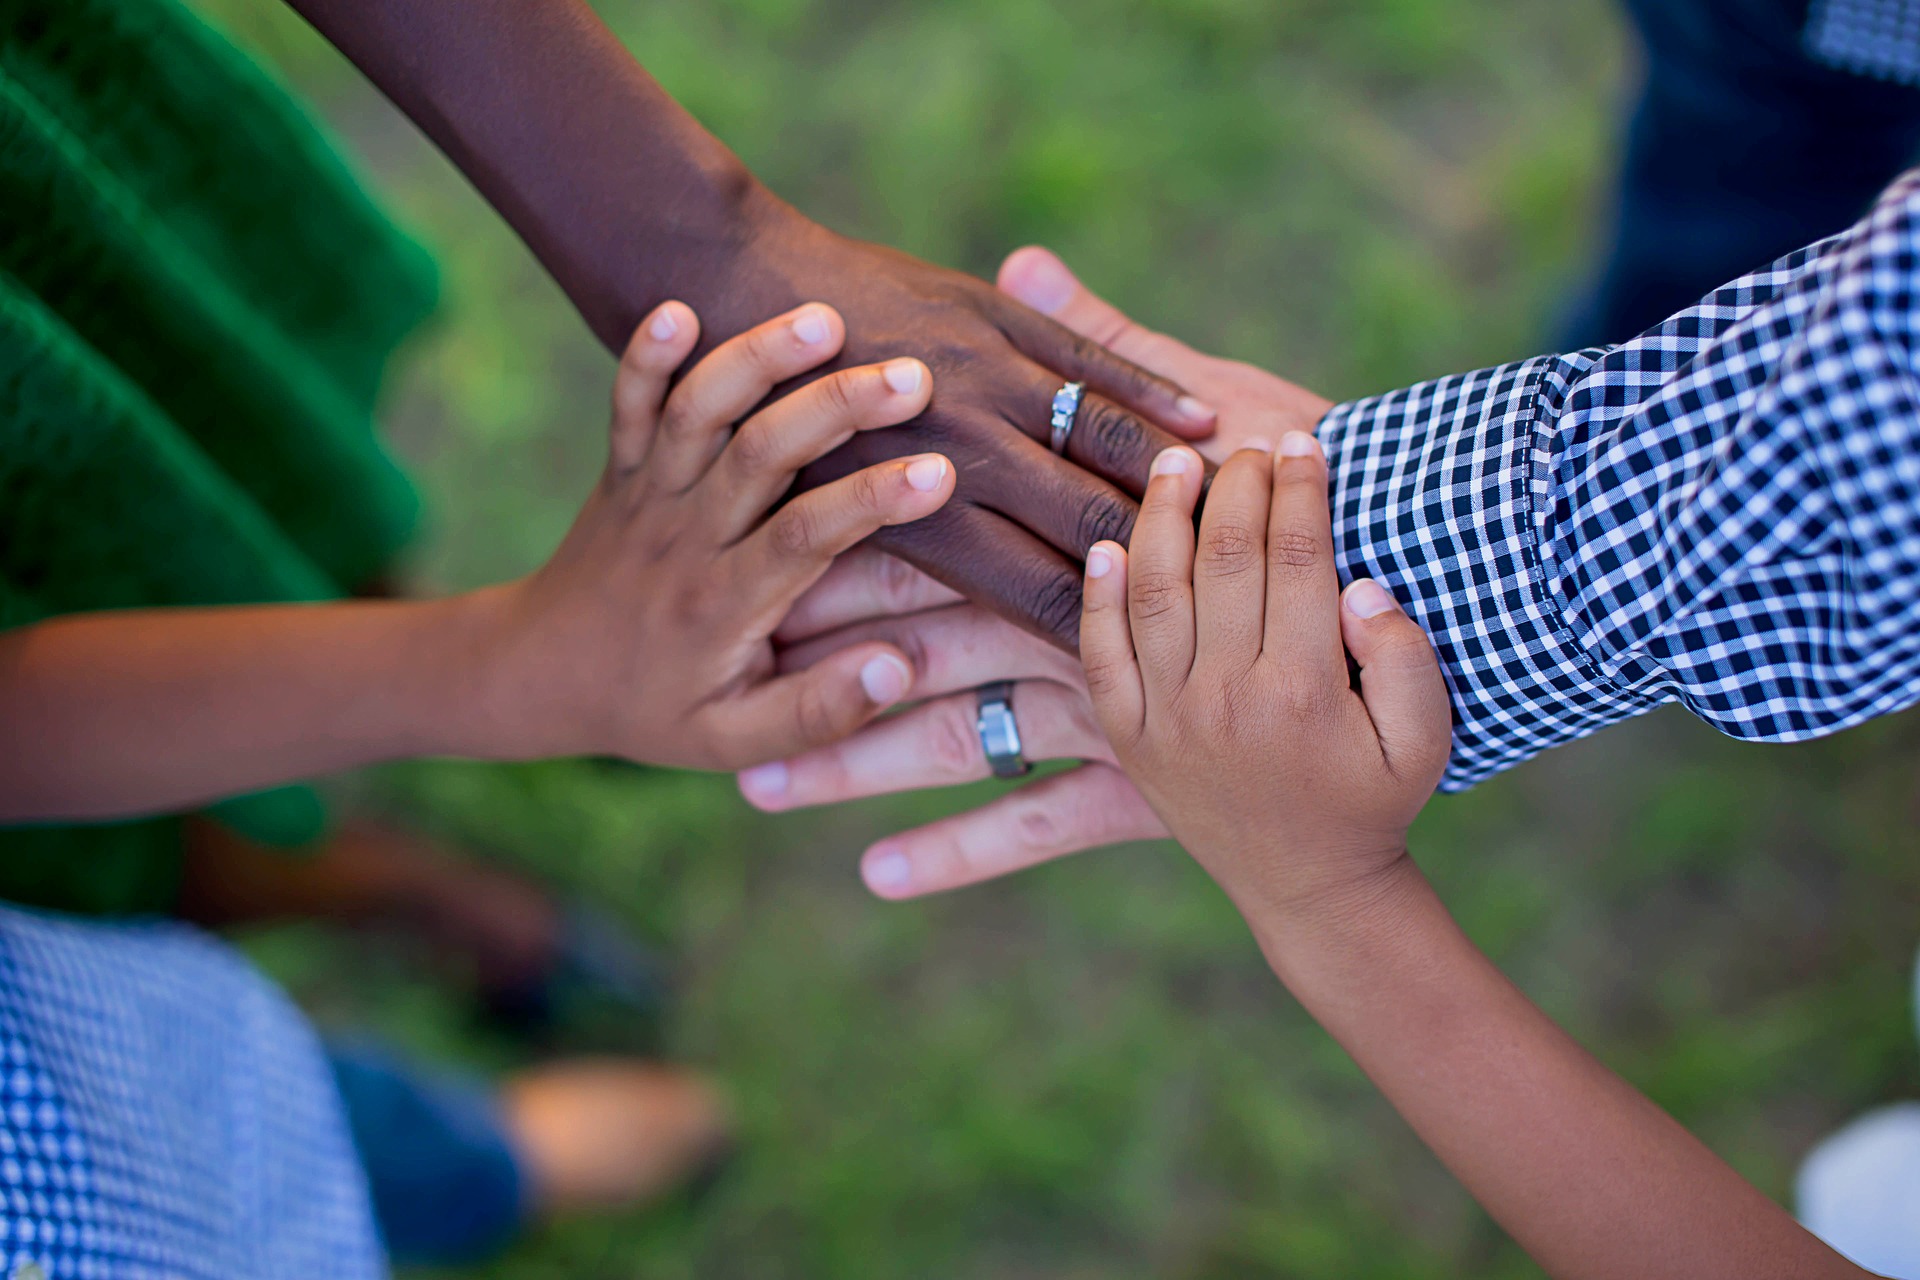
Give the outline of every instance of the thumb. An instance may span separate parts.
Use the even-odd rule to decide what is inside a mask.
[[[848,646],[803,670],[767,681],[730,703],[720,731],[737,768],[782,759],[846,738],[882,711],[902,701],[914,683],[914,670],[903,652],[892,645],[874,642]]]
[[[1059,257],[1041,246],[1028,246],[1016,250],[1003,261],[996,283],[1003,292],[1088,338],[1132,358],[1125,346],[1131,337],[1148,333],[1122,312],[1087,289]]]
[[[1436,783],[1449,757],[1451,746],[1451,713],[1448,695],[1432,645],[1423,630],[1400,607],[1389,592],[1373,579],[1358,579],[1343,592],[1340,619],[1343,642],[1361,672],[1361,696],[1373,722],[1390,769],[1404,777],[1430,776]]]

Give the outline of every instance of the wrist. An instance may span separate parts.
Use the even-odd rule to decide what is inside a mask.
[[[1427,879],[1404,849],[1366,872],[1309,893],[1288,895],[1234,894],[1270,966],[1289,988],[1301,996],[1304,988],[1340,982],[1375,967],[1380,960],[1399,953],[1437,920],[1451,921]]]
[[[550,747],[542,721],[529,713],[542,703],[533,680],[539,671],[524,639],[516,584],[508,583],[420,604],[421,615],[409,647],[414,659],[409,685],[424,704],[409,716],[431,736],[431,741],[415,742],[411,755],[446,755],[495,760],[522,759],[558,752]]]

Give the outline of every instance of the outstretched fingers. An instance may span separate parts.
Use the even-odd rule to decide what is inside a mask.
[[[966,784],[992,776],[978,727],[978,694],[971,691],[933,699],[870,725],[846,740],[740,774],[739,785],[747,801],[764,810],[776,811],[843,802],[884,794]],[[1049,680],[1023,680],[1012,685],[1011,709],[1020,732],[1021,753],[1028,761],[1111,759],[1111,747],[1086,715],[1086,701],[1075,691]],[[932,685],[924,669],[915,682],[916,697],[926,696]]]
[[[1190,448],[1182,446],[1166,450],[1156,460],[1127,554],[1127,601],[1133,639],[1146,691],[1157,699],[1176,692],[1184,685],[1193,667],[1196,629],[1193,586],[1195,539],[1193,515],[1202,484],[1201,458]]]
[[[732,428],[784,382],[816,368],[838,354],[846,333],[839,314],[825,304],[809,303],[727,340],[693,366],[668,397],[649,465],[650,478],[662,491],[679,492],[689,488],[706,473],[728,440]]]
[[[948,459],[938,454],[919,454],[876,464],[795,497],[738,545],[740,574],[733,580],[770,610],[769,634],[793,603],[828,570],[834,558],[880,529],[914,522],[939,510],[953,493],[956,472]]]
[[[865,851],[860,872],[870,890],[884,899],[906,899],[983,882],[1094,847],[1165,836],[1165,827],[1122,771],[1106,764],[1089,764],[1035,781],[975,810],[884,839]]]
[[[914,671],[905,655],[888,645],[868,644],[849,647],[806,670],[771,680],[717,706],[713,726],[726,767],[742,768],[806,752],[840,741],[907,696],[914,683]]]
[[[798,472],[860,432],[894,426],[912,419],[925,408],[932,394],[932,376],[918,359],[902,358],[883,363],[841,370],[799,388],[766,406],[743,423],[696,488],[699,508],[710,515],[723,542],[744,536],[791,486]]]
[[[673,375],[693,350],[699,335],[699,321],[691,309],[684,304],[671,300],[660,305],[640,322],[622,354],[614,385],[610,437],[610,471],[618,478],[629,474],[645,465],[654,444]]]
[[[1146,694],[1129,611],[1129,567],[1127,550],[1115,543],[1103,542],[1090,549],[1087,560],[1081,631],[1081,654],[1088,691],[1104,731],[1115,741],[1130,741],[1140,732],[1145,720]]]
[[[1267,594],[1263,659],[1276,663],[1305,690],[1345,687],[1345,664],[1337,616],[1338,578],[1333,560],[1326,460],[1318,441],[1305,432],[1291,431],[1280,437],[1273,461],[1273,485],[1267,533]]]

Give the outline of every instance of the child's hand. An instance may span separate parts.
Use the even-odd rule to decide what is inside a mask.
[[[755,410],[779,385],[832,359],[845,337],[840,317],[827,306],[811,303],[724,343],[672,383],[697,341],[698,321],[688,306],[670,301],[644,320],[624,354],[616,381],[608,467],[563,544],[543,570],[497,592],[498,642],[484,694],[500,755],[604,754],[685,767],[730,770],[838,739],[907,694],[915,676],[903,652],[882,642],[856,645],[805,672],[777,678],[769,637],[795,599],[844,551],[881,527],[919,519],[939,509],[954,489],[954,468],[939,454],[910,455],[871,467],[778,505],[800,469],[861,431],[905,423],[930,403],[931,374],[913,358],[839,371]]]
[[[1185,448],[1169,449],[1156,460],[1129,552],[1110,542],[1091,548],[1087,568],[1081,650],[1094,706],[1123,766],[1173,833],[1251,916],[1335,905],[1405,858],[1405,831],[1435,787],[1449,754],[1449,708],[1438,666],[1426,637],[1379,585],[1363,579],[1340,593],[1332,555],[1326,465],[1318,443],[1304,432],[1288,432],[1275,455],[1247,448],[1230,457],[1213,481],[1196,543],[1192,517],[1201,482],[1200,460]],[[1350,687],[1347,652],[1361,669],[1360,692]]]

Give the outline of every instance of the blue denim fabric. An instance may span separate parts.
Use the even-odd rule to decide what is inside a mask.
[[[373,1045],[334,1043],[326,1047],[353,1141],[366,1171],[374,1214],[383,1243],[394,1263],[421,1265],[455,1265],[483,1260],[505,1248],[525,1225],[529,1209],[525,1179],[488,1089],[455,1077],[422,1071]]]
[[[1645,78],[1627,130],[1622,170],[1612,200],[1610,238],[1597,279],[1562,334],[1562,350],[1623,341],[1684,309],[1721,284],[1852,224],[1891,180],[1920,154],[1920,91],[1836,70],[1813,59],[1802,44],[1810,0],[1624,0],[1645,47]]]

